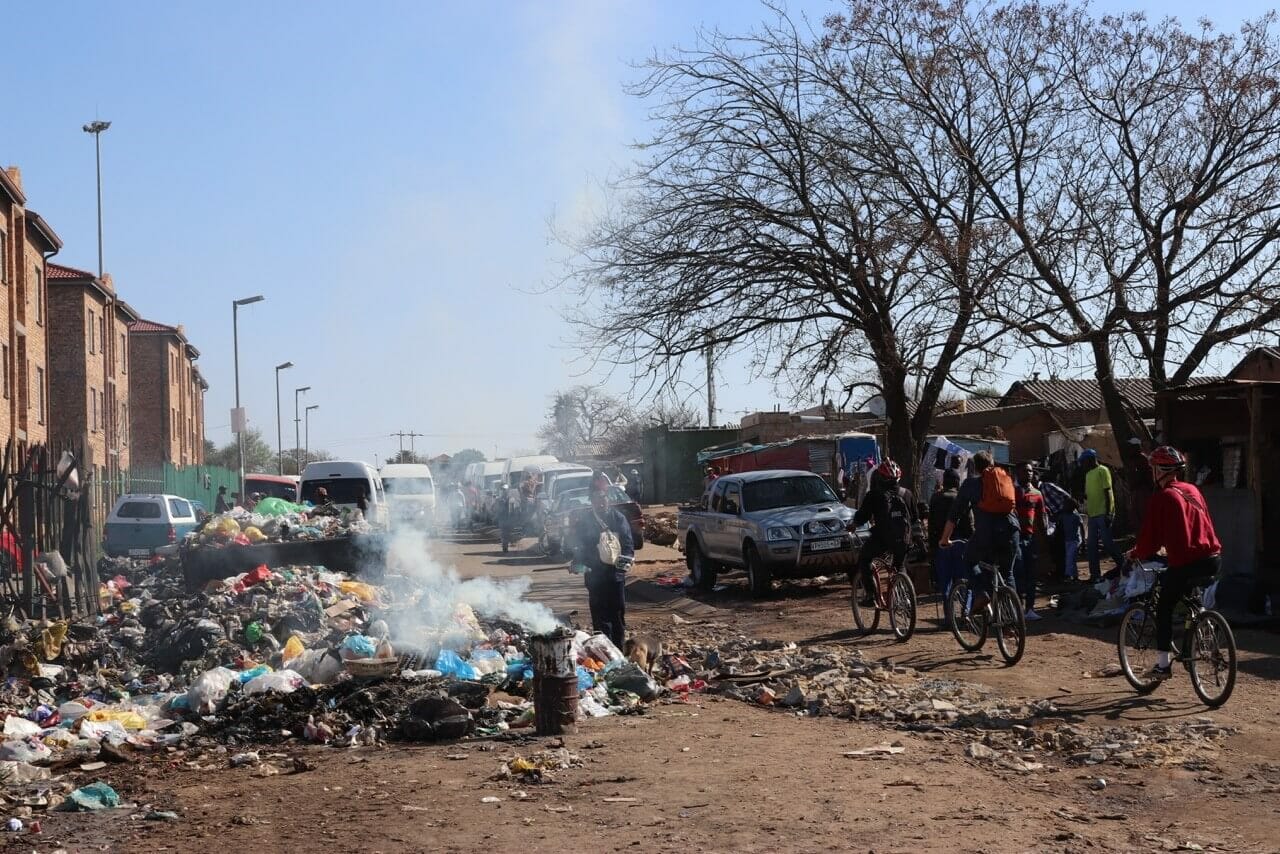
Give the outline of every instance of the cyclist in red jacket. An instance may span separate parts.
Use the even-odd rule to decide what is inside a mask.
[[[1150,499],[1137,542],[1129,554],[1130,559],[1151,558],[1163,547],[1169,568],[1162,575],[1156,606],[1156,636],[1157,662],[1148,677],[1161,680],[1171,676],[1172,616],[1174,607],[1189,590],[1212,580],[1221,570],[1221,546],[1203,496],[1194,484],[1178,481],[1187,461],[1177,449],[1163,445],[1152,452],[1149,459],[1156,490]]]

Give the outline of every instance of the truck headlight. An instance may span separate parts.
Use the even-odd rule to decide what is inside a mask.
[[[774,527],[767,529],[766,536],[768,541],[777,541],[790,540],[794,539],[794,535],[790,527]]]

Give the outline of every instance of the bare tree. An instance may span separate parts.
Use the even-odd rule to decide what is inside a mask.
[[[949,379],[976,380],[991,366],[998,325],[976,311],[1010,254],[992,247],[976,224],[977,188],[954,168],[920,168],[906,179],[887,165],[909,128],[895,128],[878,138],[862,136],[863,115],[850,107],[865,88],[861,82],[836,85],[845,71],[832,68],[818,39],[801,33],[782,17],[778,25],[748,39],[709,35],[703,47],[652,60],[637,94],[653,103],[658,132],[643,148],[648,158],[618,189],[618,206],[599,221],[581,245],[577,273],[583,310],[574,316],[588,345],[605,361],[637,367],[655,382],[668,381],[710,347],[750,352],[758,371],[805,389],[838,385],[848,394],[879,393],[886,402],[889,450],[911,471],[938,396]],[[908,154],[925,159],[934,156],[926,139]],[[914,414],[909,386],[915,378],[918,391]]]
[[[633,410],[611,433],[605,447],[606,456],[616,459],[637,456],[643,451],[643,434],[650,428],[661,425],[671,428],[695,427],[701,423],[699,413],[688,404],[664,397],[645,410]]]
[[[554,394],[547,418],[537,434],[549,452],[563,459],[572,459],[580,455],[584,449],[601,447],[630,417],[627,407],[617,398],[591,386],[582,385]]]
[[[884,99],[901,103],[910,122],[948,141],[952,154],[974,176],[994,223],[1006,228],[1022,249],[1021,288],[984,304],[988,312],[1013,320],[1029,343],[1063,352],[1087,352],[1118,439],[1124,441],[1137,429],[1116,384],[1117,368],[1138,368],[1159,388],[1186,382],[1214,351],[1273,327],[1280,316],[1280,286],[1275,280],[1280,219],[1276,192],[1280,187],[1280,58],[1270,16],[1244,26],[1236,37],[1215,33],[1207,23],[1192,34],[1170,19],[1152,25],[1139,15],[1095,19],[1082,9],[1025,2],[977,8],[961,2],[849,2],[848,14],[827,20],[827,39],[848,61],[893,70],[883,76]]]

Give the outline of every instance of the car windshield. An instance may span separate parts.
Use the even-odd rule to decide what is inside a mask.
[[[559,499],[558,508],[561,512],[590,505],[590,493],[588,489],[576,489],[561,494]]]
[[[557,478],[552,482],[551,489],[553,497],[563,494],[568,491],[586,488],[590,486],[590,483],[593,476],[589,473],[585,473],[578,475],[565,475]]]
[[[245,483],[246,491],[249,495],[260,494],[265,498],[270,497],[280,498],[292,502],[297,500],[297,486],[292,483],[269,480],[259,480],[252,478],[246,478]]]
[[[494,490],[502,481],[502,474],[497,475],[493,475],[485,476],[483,484],[486,491]]]
[[[322,487],[326,489],[329,499],[336,504],[356,504],[358,496],[363,495],[369,498],[369,484],[367,480],[360,478],[333,478],[327,479],[310,480],[303,482],[301,499],[314,504],[318,503],[316,496],[317,490]]]
[[[384,490],[390,495],[432,495],[434,492],[433,479],[420,477],[383,477]]]
[[[156,501],[126,501],[120,507],[116,514],[119,518],[142,519],[161,519],[161,505]]]
[[[823,479],[817,476],[795,476],[752,481],[743,484],[743,511],[748,512],[770,510],[780,508],[839,501]]]

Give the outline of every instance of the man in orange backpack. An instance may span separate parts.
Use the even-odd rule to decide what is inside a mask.
[[[974,531],[966,549],[965,559],[968,566],[973,567],[980,563],[995,564],[1000,571],[1010,575],[1018,557],[1018,527],[1014,512],[1016,501],[1012,479],[1007,472],[995,465],[990,451],[979,451],[973,458],[974,475],[961,484],[939,544],[943,548],[948,547],[958,521],[968,512],[973,511]],[[973,587],[975,594],[971,610],[976,613],[986,607],[990,599],[991,580],[987,572],[979,572],[974,580]]]

